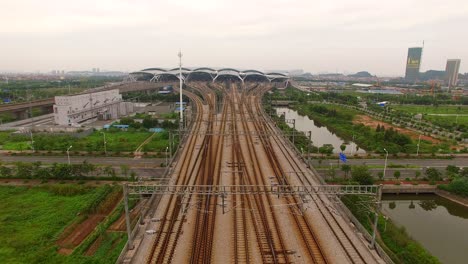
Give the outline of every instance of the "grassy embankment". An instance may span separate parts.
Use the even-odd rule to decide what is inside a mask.
[[[56,241],[67,226],[95,210],[113,188],[106,186],[94,188],[77,185],[51,185],[38,187],[22,187],[0,186],[0,234],[0,258],[3,263],[114,263],[118,256],[126,240],[126,236],[121,233],[110,233],[104,237],[101,245],[93,256],[84,256],[84,251],[90,243],[85,240],[71,255],[66,256],[57,253],[58,248]]]
[[[321,126],[325,126],[331,131],[335,133],[342,138],[346,140],[352,140],[354,134],[354,141],[362,148],[368,151],[375,151],[380,153],[384,153],[384,147],[391,153],[416,153],[417,142],[409,137],[398,132],[388,127],[378,131],[362,124],[357,124],[353,123],[353,119],[360,113],[358,111],[335,105],[321,104],[297,104],[292,107],[301,115],[306,115],[313,119],[316,125]],[[443,152],[449,151],[449,144],[441,144],[434,147],[430,142],[421,140],[420,153],[430,153],[438,151],[439,149]]]

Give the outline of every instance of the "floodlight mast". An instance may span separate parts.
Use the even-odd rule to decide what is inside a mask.
[[[182,77],[182,63],[181,58],[182,60],[182,54],[180,50],[179,51],[178,55],[179,59],[179,73],[180,89],[180,93],[179,91],[180,97],[180,104],[179,108],[180,114],[180,125],[182,125],[184,124],[183,119],[183,101],[182,88],[183,84]]]

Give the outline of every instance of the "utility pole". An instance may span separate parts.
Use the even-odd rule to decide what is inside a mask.
[[[386,153],[385,162],[383,174],[383,179],[385,179],[386,169],[387,166],[388,152],[385,147],[384,150]]]
[[[312,137],[312,131],[308,131],[309,142],[308,143],[308,166],[311,167],[311,163],[310,158],[311,160],[310,154],[311,156],[310,149],[312,142],[311,135]]]
[[[133,242],[133,238],[132,236],[130,218],[129,214],[128,197],[128,185],[126,182],[123,186],[124,200],[124,206],[125,214],[126,226],[128,238],[128,247],[130,250],[134,248]]]
[[[417,150],[417,156],[419,156],[419,150],[420,146],[421,134],[420,134],[418,139]]]
[[[68,160],[68,165],[71,165],[69,151],[72,147],[71,144],[67,149],[66,151]]]
[[[168,154],[169,148],[170,147],[166,147],[166,156],[165,154],[166,158],[166,167],[170,166],[169,165],[168,156],[169,152]]]
[[[107,150],[106,143],[107,145],[105,134],[105,132],[100,132],[103,134],[104,146],[104,150],[106,157],[107,155]]]
[[[35,152],[33,136],[34,120],[32,109],[32,95],[29,90],[27,90],[29,102],[29,113],[31,120],[30,134],[31,142],[31,147],[33,152]]]
[[[182,77],[182,54],[180,50],[178,54],[179,60],[179,74],[180,92],[180,125],[183,125],[183,99],[182,88],[183,84]]]
[[[378,213],[380,209],[381,202],[382,192],[383,185],[381,183],[378,188],[377,193],[375,211],[375,216],[373,230],[372,239],[371,243],[370,248],[375,248],[375,241],[377,229],[378,219]]]
[[[293,119],[293,143],[292,141],[293,145],[294,147],[295,145],[295,132],[296,128],[295,123],[296,125],[296,119]]]

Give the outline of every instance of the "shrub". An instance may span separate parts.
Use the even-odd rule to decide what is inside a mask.
[[[436,181],[440,180],[441,174],[441,172],[435,168],[428,168],[425,173],[427,177],[430,181]]]
[[[367,166],[363,165],[361,166],[353,166],[352,170],[351,171],[352,179],[362,185],[370,185],[374,183],[374,180],[369,171]]]
[[[439,185],[438,188],[457,194],[466,197],[468,197],[468,178],[464,177],[461,177],[454,179],[452,182],[447,185]]]

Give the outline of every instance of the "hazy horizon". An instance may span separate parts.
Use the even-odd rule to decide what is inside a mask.
[[[86,0],[73,2],[53,0],[36,1],[28,0],[2,2],[3,11],[0,20],[0,72],[48,72],[52,70],[88,70],[95,68],[123,71],[135,71],[150,67],[176,68],[178,61],[177,53],[181,47],[183,54],[183,64],[191,67],[200,66],[290,70],[302,69],[306,72],[348,72],[368,71],[379,76],[404,76],[407,48],[421,45],[425,41],[421,70],[444,70],[447,59],[461,59],[460,73],[468,72],[468,36],[462,32],[462,25],[468,24],[468,2],[457,0],[443,2],[414,0],[408,1],[377,2],[369,0],[319,2],[303,0],[218,1],[214,0],[151,1],[147,0],[127,1],[92,1]]]

